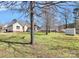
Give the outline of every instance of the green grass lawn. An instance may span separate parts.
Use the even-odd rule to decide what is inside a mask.
[[[49,35],[45,35],[45,33],[39,32],[37,33],[35,33],[35,39],[34,40],[35,44],[32,46],[29,44],[12,44],[1,42],[0,43],[0,57],[39,57],[37,58],[42,57],[40,58],[47,57],[55,57],[53,58],[58,57],[67,57],[65,58],[70,57],[79,57],[79,35],[74,36],[66,35],[63,33],[57,33],[53,32],[48,34]],[[28,33],[0,33],[0,40],[8,41],[15,42],[21,42],[25,43],[26,41],[26,43],[30,42],[30,34]]]

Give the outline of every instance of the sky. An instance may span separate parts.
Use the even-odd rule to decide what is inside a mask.
[[[3,25],[4,25],[10,22],[14,19],[26,21],[30,22],[30,18],[28,17],[26,18],[22,12],[14,11],[16,10],[11,10],[1,9],[0,12],[0,24]],[[36,21],[37,19],[37,24],[38,26],[42,26],[42,21],[40,21],[38,20],[42,18],[39,18],[35,17]]]
[[[19,18],[24,20],[24,18],[20,16],[22,16],[22,13],[16,11],[8,10],[0,10],[0,23],[3,24],[7,23],[14,19],[19,19]]]
[[[14,19],[23,20],[29,20],[29,18],[24,18],[26,17],[22,16],[23,14],[17,11],[13,10],[8,10],[4,8],[1,8],[0,11],[0,24],[5,24],[9,22]],[[71,11],[70,16],[71,14],[70,19],[69,17],[70,22],[74,22],[72,21],[71,20],[73,19],[73,15],[71,15],[72,12],[73,12],[73,8],[75,7],[65,6],[66,8],[70,8],[71,10]],[[61,14],[58,14],[58,19],[62,20],[61,19],[60,17],[63,17],[59,15]],[[38,20],[42,18],[38,18],[36,16],[36,19],[38,19]],[[63,10],[60,9],[62,13]],[[70,3],[71,3],[71,2],[70,1]]]

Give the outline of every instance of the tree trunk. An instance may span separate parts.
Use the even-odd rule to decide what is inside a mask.
[[[48,35],[48,24],[46,22],[46,35]]]
[[[30,42],[33,46],[34,42],[34,24],[33,13],[34,2],[32,1],[30,1],[30,16],[31,28],[31,40]]]
[[[45,8],[45,14],[46,26],[46,35],[48,35],[48,23],[49,25],[48,20],[48,12],[46,11],[48,11],[46,7]]]
[[[67,13],[65,9],[65,19],[66,25],[65,23],[65,28],[68,28],[67,23]]]
[[[67,19],[65,19],[66,25],[65,24],[66,27],[64,28],[67,28]]]

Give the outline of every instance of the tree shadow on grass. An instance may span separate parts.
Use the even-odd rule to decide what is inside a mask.
[[[16,42],[10,41],[0,40],[0,42],[11,44],[32,44],[30,42],[26,43],[22,42]]]
[[[35,33],[35,35],[45,35],[45,33]]]

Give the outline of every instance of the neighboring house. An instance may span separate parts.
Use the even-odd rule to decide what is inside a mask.
[[[63,25],[58,26],[58,30],[59,32],[63,32],[66,28],[66,25],[65,24]],[[74,23],[69,23],[71,24],[67,24],[67,28],[74,28]]]
[[[1,24],[0,25],[0,32],[3,32],[3,26],[5,25]]]
[[[59,32],[63,32],[65,28],[65,26],[64,25],[60,25],[59,27],[58,25],[58,30]]]
[[[3,29],[7,31],[5,32],[24,32],[28,31],[29,28],[30,30],[30,24],[26,22],[19,20],[13,19],[15,20],[13,20],[9,23],[6,25],[5,25]]]
[[[76,31],[79,35],[79,20],[76,20]]]
[[[48,31],[53,32],[57,32],[58,30],[58,26],[54,25],[52,25],[48,27]],[[44,25],[38,30],[44,32],[46,31],[46,26]]]
[[[2,26],[0,24],[0,33],[2,30]]]
[[[76,33],[79,34],[79,20],[76,20],[76,23],[71,23],[67,25],[67,28],[75,28],[76,29]],[[61,30],[65,29],[65,25],[60,25],[62,26],[59,26],[60,31],[63,31]]]

